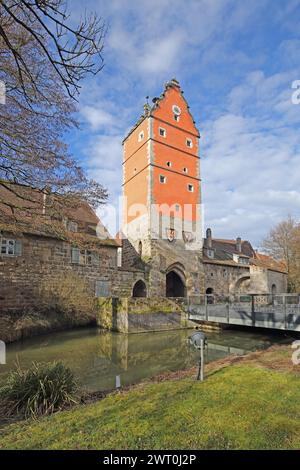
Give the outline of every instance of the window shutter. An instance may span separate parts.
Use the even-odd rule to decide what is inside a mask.
[[[94,265],[98,265],[99,263],[99,254],[96,252],[91,252],[91,264]]]
[[[22,242],[20,240],[16,240],[15,243],[15,255],[17,256],[21,256],[22,254]]]
[[[71,252],[71,259],[72,263],[75,263],[79,264],[80,260],[80,250],[78,248],[72,247]]]
[[[111,288],[110,283],[109,281],[96,280],[95,285],[95,296],[98,297],[109,297],[110,295]]]

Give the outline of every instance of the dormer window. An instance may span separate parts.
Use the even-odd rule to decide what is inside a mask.
[[[144,138],[144,131],[142,131],[139,133],[138,140],[140,143]]]
[[[160,136],[165,138],[166,136],[166,130],[165,129],[160,127],[159,130],[159,134]]]
[[[240,264],[249,265],[249,260],[248,258],[239,256],[238,259],[238,263]]]
[[[207,257],[213,259],[214,257],[214,250],[212,249],[207,249]]]
[[[191,139],[187,138],[186,141],[186,145],[188,148],[192,148],[193,147],[193,143]]]

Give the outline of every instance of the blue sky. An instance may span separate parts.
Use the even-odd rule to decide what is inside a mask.
[[[105,67],[98,76],[86,79],[83,84],[79,107],[81,130],[73,133],[70,140],[72,151],[88,171],[90,175],[108,187],[110,194],[109,204],[116,205],[121,192],[122,138],[141,113],[146,95],[155,96],[160,94],[166,81],[175,76],[179,80],[201,134],[200,148],[205,227],[212,227],[214,236],[221,238],[234,238],[239,235],[250,240],[257,247],[271,227],[289,214],[300,219],[300,106],[292,103],[292,82],[300,79],[300,2],[293,0],[138,0],[101,0],[85,1],[71,0],[74,21],[85,8],[96,11],[110,24],[104,51]],[[113,233],[115,228],[111,218],[107,216],[105,210],[100,214]]]

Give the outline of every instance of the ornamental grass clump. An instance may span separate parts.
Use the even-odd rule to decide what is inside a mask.
[[[5,385],[0,388],[0,396],[1,406],[7,416],[17,415],[26,418],[32,417],[35,418],[42,415],[48,415],[65,408],[73,404],[77,403],[77,384],[74,378],[72,371],[61,362],[53,362],[49,363],[32,363],[32,366],[27,370],[23,370],[18,364],[15,371],[10,372]]]

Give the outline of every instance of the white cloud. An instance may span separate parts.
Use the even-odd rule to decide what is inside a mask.
[[[100,128],[104,128],[107,126],[113,126],[115,121],[114,116],[104,110],[90,106],[83,106],[81,109],[81,113],[82,115],[90,125],[93,130],[99,130]]]
[[[204,181],[203,193],[206,204],[206,224],[214,226],[217,236],[228,237],[239,235],[250,238],[257,244],[266,234],[267,229],[289,214],[300,217],[300,143],[296,131],[299,118],[287,96],[289,91],[284,89],[290,82],[287,74],[277,74],[267,77],[261,72],[257,71],[244,78],[245,82],[232,89],[228,96],[228,112],[219,116],[206,125],[205,133],[208,137],[205,143],[204,151],[206,156],[202,163],[202,173]],[[235,109],[235,114],[230,113],[229,109]]]

